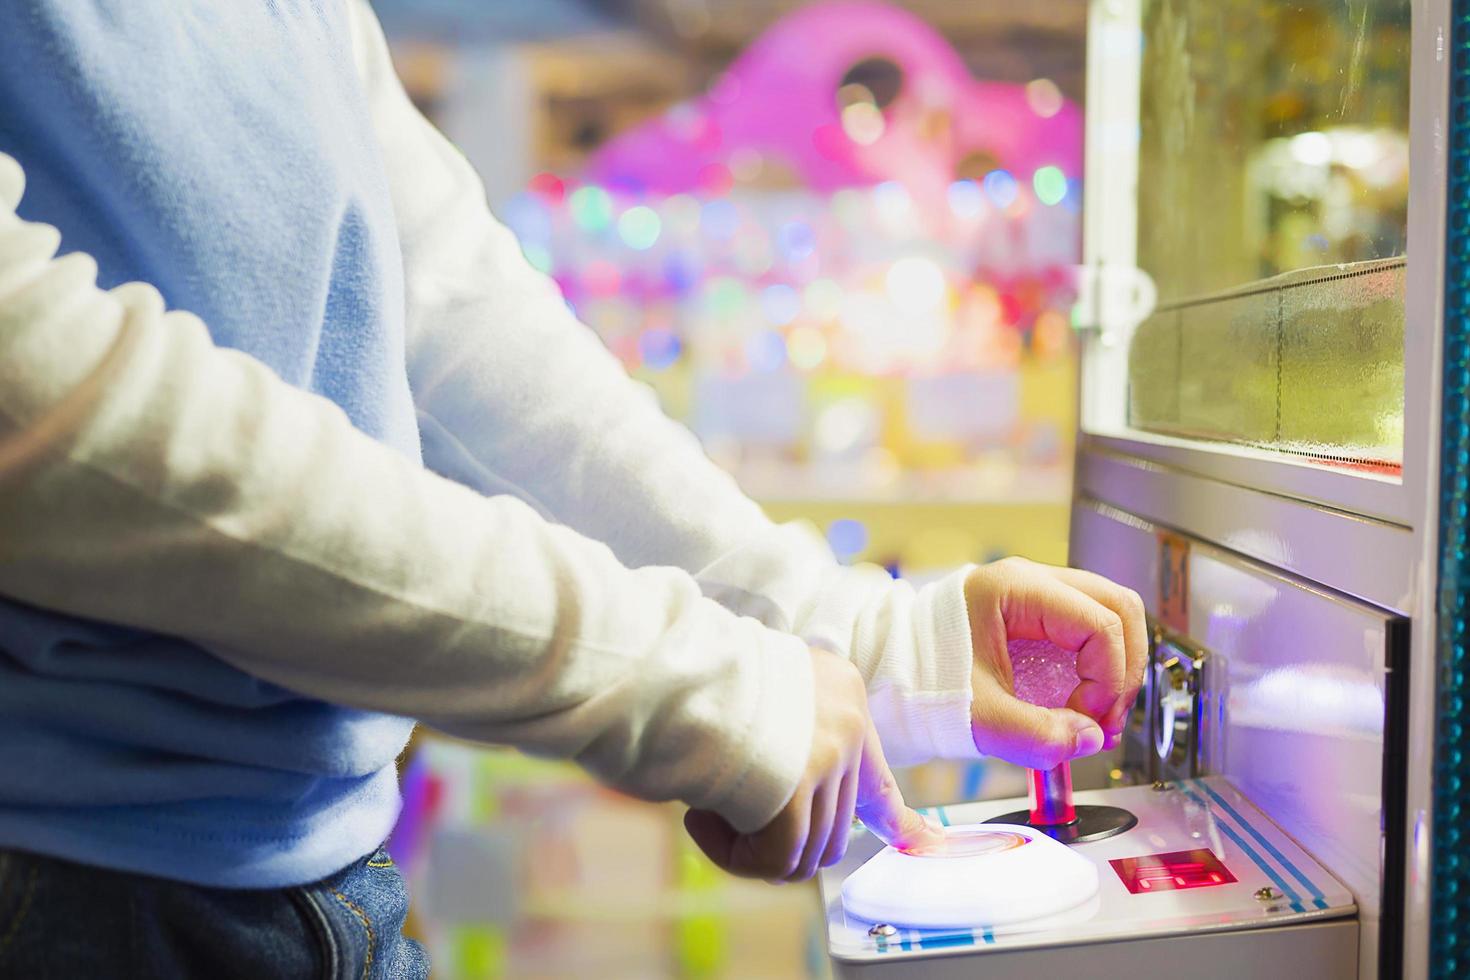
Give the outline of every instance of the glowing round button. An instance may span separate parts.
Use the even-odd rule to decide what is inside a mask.
[[[975,857],[1000,853],[1023,846],[1029,842],[1029,838],[1016,833],[969,827],[948,828],[944,839],[938,843],[905,850],[903,854],[910,857],[943,858]]]
[[[860,920],[918,929],[958,929],[1010,926],[1060,915],[1090,901],[1100,889],[1096,864],[1033,828],[1018,825],[986,824],[947,828],[947,843],[933,853],[906,854],[887,846],[848,877],[841,888],[845,913]]]

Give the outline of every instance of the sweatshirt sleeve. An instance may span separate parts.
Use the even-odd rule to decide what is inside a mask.
[[[872,712],[892,762],[977,755],[969,727],[971,650],[963,590],[964,569],[919,591],[874,567],[844,568],[809,524],[774,525],[704,453],[692,434],[662,414],[650,390],[629,378],[591,330],[577,321],[550,280],[528,266],[512,234],[491,215],[480,180],[466,160],[411,104],[396,76],[380,27],[364,0],[353,3],[356,53],[389,178],[405,260],[410,374],[427,466],[484,493],[511,493],[548,518],[608,544],[623,564],[675,566],[691,573],[703,592],[728,608],[851,658],[868,682]]]
[[[58,231],[16,216],[24,178],[16,162],[0,154],[0,592],[24,603],[185,638],[256,676],[324,700],[413,717],[458,736],[574,759],[611,784],[649,799],[677,798],[720,813],[744,831],[762,827],[788,800],[809,755],[813,709],[809,662],[802,642],[705,599],[688,573],[671,567],[626,568],[607,547],[550,522],[510,495],[489,498],[428,471],[356,430],[334,404],[285,384],[257,360],[213,345],[201,320],[166,310],[157,291],[140,283],[99,291],[95,263],[80,252],[57,258]]]

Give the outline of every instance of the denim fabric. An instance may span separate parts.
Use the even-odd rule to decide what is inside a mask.
[[[381,850],[312,885],[272,890],[217,889],[101,869],[17,851],[0,851],[0,979],[172,980],[176,978],[218,978],[222,980],[421,980],[428,976],[428,958],[420,945],[400,934],[409,902],[401,875],[385,850]]]

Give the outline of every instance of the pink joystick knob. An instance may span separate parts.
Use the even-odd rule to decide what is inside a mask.
[[[1063,843],[1078,843],[1105,838],[1131,829],[1138,822],[1130,812],[1115,807],[1074,804],[1070,762],[1063,762],[1049,770],[1028,770],[1029,809],[1005,814],[991,822],[1022,823],[1041,830]],[[1079,680],[1076,671],[1076,654],[1044,641],[1014,640],[1007,644],[1016,696],[1028,702],[1049,708],[1064,707]]]

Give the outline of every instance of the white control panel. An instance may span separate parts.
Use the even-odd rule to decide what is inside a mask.
[[[1127,950],[1118,943],[1237,933],[1264,951],[1262,930],[1272,930],[1273,950],[1292,937],[1302,936],[1302,957],[1272,952],[1275,967],[1355,963],[1356,909],[1351,894],[1219,776],[1146,786],[1079,792],[1075,802],[1121,806],[1139,817],[1137,826],[1119,836],[1070,848],[1094,866],[1098,883],[1096,897],[1063,914],[966,928],[914,928],[860,918],[843,906],[843,884],[885,848],[869,834],[860,831],[843,861],[821,873],[830,954],[839,976],[970,976],[953,958],[974,957],[973,975],[991,977],[1003,959],[1013,964],[1042,963],[1038,953],[1066,948],[1074,952],[1075,976],[1104,976],[1087,968],[1107,960],[1113,970]],[[1003,800],[935,808],[929,811],[947,825],[972,825],[1025,806],[1025,801]],[[913,889],[905,908],[945,907],[925,890],[947,887],[930,873],[937,858],[926,859],[912,881],[894,881],[893,890]],[[968,892],[986,872],[983,860],[965,858]],[[1004,902],[1008,873],[996,874],[989,902]],[[1330,921],[1343,928],[1324,930],[1292,928]],[[1023,850],[999,854],[997,862],[1015,859]],[[1204,953],[1206,945],[1196,940],[1185,947]],[[1330,937],[1331,957],[1323,952],[1324,937]]]

